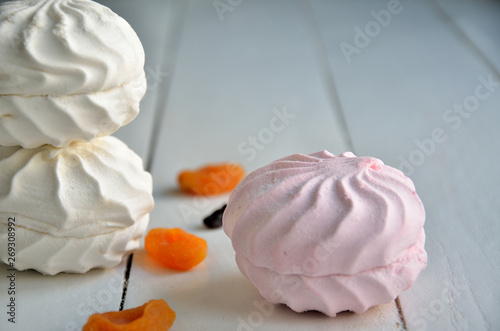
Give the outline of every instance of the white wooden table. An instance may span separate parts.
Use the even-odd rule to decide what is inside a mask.
[[[115,134],[145,159],[145,166],[153,175],[156,206],[151,215],[150,227],[181,227],[208,240],[210,254],[200,266],[188,272],[174,272],[158,266],[142,249],[111,270],[94,270],[83,275],[63,274],[51,277],[28,271],[16,273],[16,324],[7,322],[9,274],[5,265],[0,266],[1,330],[79,330],[91,313],[136,307],[153,298],[165,299],[178,314],[173,330],[500,330],[500,264],[499,247],[500,227],[500,133],[500,1],[465,1],[443,0],[416,1],[240,0],[113,0],[104,3],[130,22],[141,38],[146,52],[146,69],[149,86],[138,118]],[[264,300],[237,269],[230,242],[221,229],[205,229],[200,220],[227,201],[227,196],[199,199],[177,193],[176,176],[180,170],[218,161],[238,161],[251,171],[275,159],[292,153],[311,153],[324,149],[337,154],[347,150],[380,158],[387,164],[402,169],[413,179],[426,208],[428,265],[412,288],[401,295],[398,302],[376,307],[361,315],[343,313],[332,319],[316,313],[297,314],[279,305],[270,313],[256,308]],[[274,130],[269,121],[281,115],[283,130]]]

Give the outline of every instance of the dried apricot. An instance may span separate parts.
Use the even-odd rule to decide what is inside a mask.
[[[181,172],[178,177],[179,185],[182,191],[192,194],[205,196],[221,194],[228,192],[234,189],[244,176],[245,172],[242,166],[236,163],[223,163],[208,165],[193,171],[187,170]]]
[[[91,315],[81,331],[164,331],[170,329],[176,317],[175,313],[168,305],[165,301],[161,300],[152,300],[139,307],[121,311],[115,311]]]
[[[156,261],[167,267],[180,270],[189,270],[203,261],[207,255],[208,247],[205,240],[187,232],[179,228],[165,229],[167,228],[157,228],[149,231],[145,239],[145,249]]]

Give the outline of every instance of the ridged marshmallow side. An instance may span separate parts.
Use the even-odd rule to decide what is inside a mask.
[[[16,267],[20,269],[34,269],[46,274],[53,274],[64,271],[71,272],[84,272],[92,268],[113,266],[119,263],[124,254],[138,247],[138,240],[145,232],[154,203],[152,195],[152,177],[143,167],[142,159],[117,138],[108,136],[88,142],[75,142],[63,149],[47,145],[34,149],[27,149],[19,147],[0,147],[0,246],[7,246],[7,223],[9,218],[16,218]],[[7,263],[7,250],[0,250],[0,258]]]
[[[33,269],[47,275],[54,275],[61,272],[78,273],[84,273],[93,268],[110,268],[119,264],[122,260],[124,255],[140,247],[139,239],[143,237],[149,222],[149,214],[142,216],[132,225],[128,227],[114,230],[110,232],[81,238],[63,237],[55,237],[48,234],[35,231],[22,227],[16,227],[15,235],[16,251],[15,269],[20,270]],[[8,240],[8,225],[0,222],[0,243],[5,244]],[[0,259],[9,265],[7,250],[1,250]],[[0,217],[7,219],[11,214],[0,213]],[[15,221],[22,221],[26,219],[18,216]]]
[[[249,174],[231,194],[223,219],[224,230],[231,239],[236,252],[257,267],[266,268],[281,274],[298,274],[306,276],[317,277],[339,274],[350,275],[390,264],[403,257],[406,251],[417,243],[425,221],[425,214],[423,206],[415,191],[412,181],[397,169],[384,165],[382,161],[369,157],[356,157],[351,153],[344,153],[338,157],[325,151],[309,155],[296,154],[276,161]]]
[[[269,269],[255,266],[242,256],[236,254],[236,260],[239,268],[242,272],[258,289],[261,295],[269,301],[276,304],[284,303],[296,312],[301,312],[313,310],[318,311],[332,317],[343,311],[351,311],[357,313],[363,313],[371,307],[377,305],[391,302],[403,291],[412,286],[421,270],[426,267],[427,257],[424,247],[425,235],[422,230],[418,243],[407,250],[403,257],[386,266],[372,269],[352,275],[333,274],[326,276],[313,277],[301,274],[281,274]]]
[[[139,112],[139,104],[146,91],[146,79],[143,74],[139,79],[121,86],[116,89],[89,94],[83,94],[60,96],[36,96],[26,97],[14,95],[0,95],[0,146],[15,146],[19,145],[25,148],[35,148],[45,144],[49,144],[58,147],[64,147],[76,140],[82,140],[89,141],[95,138],[111,134],[134,119]]]
[[[109,136],[95,139],[91,142],[76,142],[64,148],[57,148],[47,145],[34,149],[26,149],[18,147],[0,147],[0,212],[19,217],[19,225],[27,229],[58,237],[67,237],[84,238],[114,231],[132,226],[139,219],[150,212],[153,207],[152,188],[152,179],[150,174],[144,170],[141,158],[116,137]]]
[[[144,74],[144,51],[138,37],[130,25],[123,19],[106,7],[90,0],[23,0],[19,1],[6,1],[0,5],[0,70],[0,95],[39,96],[62,96],[70,94],[85,94],[111,90],[138,79]]]

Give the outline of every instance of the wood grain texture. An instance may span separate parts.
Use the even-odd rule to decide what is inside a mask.
[[[17,312],[16,325],[7,321],[5,309],[2,310],[2,318],[0,318],[0,330],[63,330],[67,331],[80,330],[83,325],[92,313],[119,310],[123,289],[124,275],[126,268],[126,259],[117,267],[107,270],[94,270],[82,275],[74,274],[61,274],[51,277],[42,275],[33,271],[16,272],[16,288]],[[146,61],[145,65],[149,87],[145,97],[141,103],[141,112],[133,122],[117,131],[115,135],[124,141],[138,154],[145,159],[148,157],[156,100],[162,86],[166,81],[158,81],[148,68],[156,69],[161,62],[166,29],[167,25],[163,15],[169,3],[164,1],[142,1],[123,0],[119,1],[99,1],[109,7],[128,21],[140,37],[146,51]],[[8,291],[9,282],[6,277],[9,273],[6,265],[0,264],[0,272],[2,279],[0,286],[0,302],[2,306],[9,300]],[[157,82],[157,88],[150,87]]]
[[[118,310],[123,287],[123,275],[125,268],[124,261],[118,266],[108,270],[92,270],[84,274],[60,274],[53,276],[44,276],[34,271],[16,271],[16,324],[7,321],[7,308],[3,309],[4,313],[0,321],[0,330],[80,330],[92,313]],[[0,264],[0,273],[4,279],[0,282],[0,301],[5,308],[10,297],[7,290],[10,285],[6,277],[11,273],[5,264]]]
[[[427,235],[428,266],[411,289],[400,296],[409,330],[497,329],[500,324],[498,316],[500,268],[498,240],[500,206],[496,188],[500,181],[495,169],[499,161],[500,141],[497,127],[500,122],[500,79],[481,53],[466,40],[462,31],[457,29],[432,2],[400,2],[400,12],[358,53],[352,54],[352,61],[348,64],[339,46],[344,40],[353,43],[355,26],[364,28],[368,22],[376,20],[370,11],[387,10],[387,2],[357,2],[363,9],[347,6],[341,10],[333,3],[325,1],[312,1],[339,91],[339,95],[356,152],[363,155],[376,155],[392,166],[398,167],[411,176],[426,207],[427,219],[425,227]]]
[[[498,31],[500,31],[500,2],[491,0],[469,1],[465,0],[456,1],[446,0],[436,0],[436,4],[444,11],[446,18],[450,20],[451,24],[455,24],[466,37],[472,43],[473,47],[477,48],[484,57],[487,62],[490,62],[497,72],[500,72],[500,45]]]
[[[184,0],[102,1],[128,21],[140,36],[146,52],[146,70],[149,86],[138,117],[115,134],[137,152],[153,175],[156,206],[151,215],[151,227],[181,227],[208,240],[210,254],[202,264],[188,272],[175,272],[159,266],[141,249],[134,254],[123,308],[136,307],[153,298],[164,298],[178,314],[173,330],[405,330],[396,303],[375,307],[360,315],[344,313],[333,319],[317,313],[297,314],[282,306],[269,306],[237,269],[231,243],[222,231],[204,229],[201,219],[226,202],[228,195],[211,198],[196,198],[178,193],[176,177],[180,170],[213,162],[237,161],[250,171],[280,157],[295,153],[310,153],[325,149],[337,154],[347,150],[381,158],[385,163],[401,169],[413,179],[426,208],[428,265],[412,288],[400,295],[400,307],[408,330],[499,330],[500,287],[499,224],[500,206],[498,165],[500,161],[500,96],[498,18],[498,1],[452,1],[368,0],[352,2],[320,0],[190,1]],[[126,260],[111,270],[95,270],[83,275],[64,274],[49,278],[33,272],[17,272],[18,300],[18,323],[14,326],[1,317],[0,330],[79,330],[91,312],[116,310],[120,307]],[[8,301],[6,281],[0,282],[0,304]],[[0,274],[8,275],[6,265],[0,266]]]
[[[169,1],[153,0],[142,1],[122,0],[118,1],[108,0],[99,0],[98,2],[108,7],[127,21],[137,33],[144,48],[146,57],[144,66],[148,85],[146,93],[141,102],[139,115],[131,122],[117,131],[114,135],[123,140],[146,161],[148,160],[153,137],[152,135],[158,103],[164,98],[164,92],[168,85],[170,73],[167,68],[162,67],[168,30],[170,32],[168,17]]]
[[[309,153],[324,149],[339,153],[347,149],[347,138],[343,135],[335,113],[340,111],[325,85],[324,58],[309,17],[304,16],[299,2],[243,2],[221,21],[210,2],[205,3],[192,1],[186,14],[181,42],[155,155],[152,171],[156,186],[155,191],[156,206],[152,214],[151,227],[181,227],[206,239],[209,245],[209,256],[204,263],[192,271],[180,273],[161,268],[142,251],[135,254],[128,289],[126,307],[137,306],[151,297],[164,298],[177,311],[178,319],[171,330],[234,330],[243,328],[274,330],[290,329],[333,330],[357,329],[370,330],[400,330],[402,326],[396,305],[392,303],[374,308],[362,315],[344,314],[333,320],[317,313],[297,314],[284,307],[272,306],[272,312],[260,310],[266,303],[256,290],[239,272],[234,261],[234,254],[229,240],[221,230],[207,230],[202,227],[202,218],[227,201],[227,196],[212,198],[195,198],[177,193],[176,175],[184,168],[194,168],[209,162],[238,161],[250,171],[282,156],[298,152]]]

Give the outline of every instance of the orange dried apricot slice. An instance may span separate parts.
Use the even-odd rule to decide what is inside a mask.
[[[205,166],[193,171],[189,170],[185,170],[180,173],[178,177],[179,185],[182,191],[192,194],[205,196],[222,194],[233,190],[245,175],[245,172],[242,166],[236,163],[219,163]]]
[[[139,307],[121,311],[115,311],[91,315],[81,331],[164,331],[170,329],[176,317],[175,313],[164,300],[152,300]]]
[[[187,232],[179,228],[165,229],[167,228],[157,228],[149,231],[145,239],[145,249],[156,261],[167,267],[179,270],[188,270],[194,267],[203,261],[207,255],[208,247],[205,240]]]

